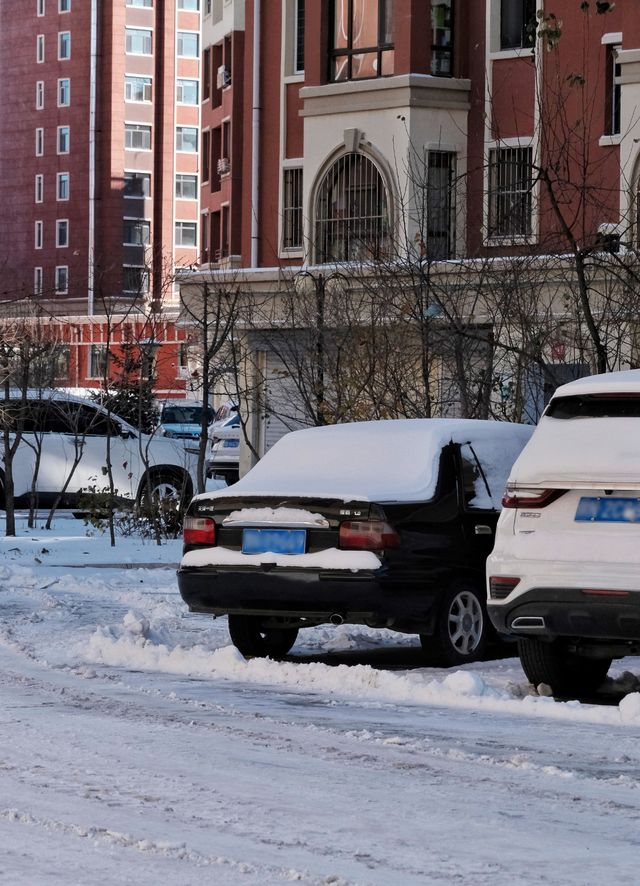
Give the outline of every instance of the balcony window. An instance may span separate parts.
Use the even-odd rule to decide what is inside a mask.
[[[145,220],[137,219],[123,219],[123,244],[131,246],[147,246],[150,242],[150,222]]]
[[[125,149],[138,150],[151,150],[151,126],[136,124],[125,124]]]
[[[125,36],[126,38],[125,43],[126,53],[144,55],[152,55],[152,32],[150,29],[126,28]]]
[[[355,0],[331,0],[331,40],[329,56],[329,80],[336,81],[370,78],[393,74],[394,55],[393,30],[393,0],[370,0],[366,4]]]
[[[124,196],[128,198],[136,198],[140,199],[150,196],[150,183],[151,177],[149,173],[133,172],[125,172],[124,181]]]
[[[152,102],[152,81],[151,77],[126,75],[125,80],[125,100],[133,102]]]

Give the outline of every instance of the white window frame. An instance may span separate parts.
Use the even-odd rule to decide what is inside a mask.
[[[41,296],[43,292],[43,270],[42,266],[35,266],[34,269],[34,295]]]
[[[69,200],[70,196],[70,172],[58,172],[56,178],[56,200],[59,202],[64,202]],[[66,196],[61,196],[62,192],[62,183],[66,181]]]
[[[153,55],[154,34],[152,28],[132,27],[128,25],[125,29],[125,53],[129,55],[142,56],[149,57]],[[149,51],[138,51],[132,48],[130,38],[134,38],[134,32],[138,32],[146,35],[143,39],[143,43],[146,43],[146,36],[150,41]]]
[[[177,0],[177,8],[182,11],[191,12],[200,12],[200,0],[193,0],[195,3],[195,7],[185,6],[184,5],[185,0]]]
[[[37,0],[37,17],[41,17],[45,15],[45,0]]]
[[[174,245],[177,247],[187,249],[198,248],[198,222],[195,220],[176,220],[174,223]],[[182,243],[182,232],[186,226],[193,227],[194,233],[194,243]],[[178,233],[180,230],[180,237],[178,237]]]
[[[180,172],[175,174],[174,191],[176,200],[198,200],[198,175],[195,173],[188,173]],[[182,193],[178,194],[178,179],[190,178],[195,180],[195,196],[193,197],[183,195]],[[180,191],[182,192],[182,181]]]
[[[176,33],[176,54],[178,58],[184,58],[199,59],[200,47],[200,35],[199,31],[196,31],[181,29]],[[195,36],[197,43],[197,50],[195,54],[191,55],[192,54],[186,55],[180,51],[182,47],[182,36],[184,35]]]
[[[87,358],[87,378],[95,379],[99,379],[104,377],[108,370],[109,360],[109,353],[106,345],[99,343],[90,343]]]
[[[34,224],[34,249],[39,250],[43,248],[43,220],[36,220]]]
[[[136,216],[132,217],[125,216],[123,219],[123,226],[127,223],[134,227],[139,226],[141,230],[146,233],[146,239],[144,233],[140,242],[126,241],[123,234],[122,242],[124,246],[131,247],[138,247],[143,249],[151,244],[151,220],[142,218]]]
[[[71,31],[60,31],[58,34],[58,61],[70,60],[71,56]]]
[[[281,224],[282,228],[281,247],[282,253],[288,255],[301,253],[304,247],[303,191],[304,185],[304,165],[302,160],[295,162],[285,162],[282,172],[282,177],[281,198],[282,202],[281,213]],[[294,210],[296,213],[299,207],[287,206],[285,199],[287,191],[285,182],[289,172],[299,172],[301,179],[300,205],[299,209],[300,213],[300,234],[301,240],[300,244],[292,245],[286,245],[285,240],[285,236],[288,229],[294,227],[289,222],[287,216],[288,212],[292,217]]]
[[[69,227],[69,219],[56,219],[56,248],[68,248],[70,236]]]
[[[38,126],[35,130],[35,156],[43,156],[44,152],[44,128]]]
[[[189,106],[198,106],[200,97],[199,80],[194,78],[178,77],[180,78],[176,78],[176,103]],[[195,84],[196,94],[196,100],[193,102],[187,102],[183,100],[184,89],[181,83]]]
[[[70,106],[70,93],[71,83],[70,78],[67,77],[63,78],[59,78],[57,82],[57,107],[66,107]]]
[[[487,144],[485,184],[484,219],[485,242],[489,245],[495,244],[500,245],[507,243],[516,245],[534,242],[536,238],[537,223],[536,204],[536,188],[535,183],[531,189],[530,233],[526,234],[491,234],[490,229],[491,205],[492,190],[491,185],[491,156],[494,151],[502,151],[512,149],[531,150],[532,178],[533,176],[533,165],[536,160],[536,148],[531,138],[509,138],[491,142]]]
[[[141,279],[146,279],[146,283],[147,284],[135,289],[124,289],[124,273],[123,276],[123,292],[134,293],[137,295],[144,295],[148,293],[150,288],[150,276],[149,269],[143,265],[123,264],[123,271],[130,270],[136,270],[141,272]]]
[[[44,174],[36,174],[34,182],[34,203],[42,203],[44,199]]]
[[[125,150],[140,152],[141,151],[152,152],[153,138],[152,125],[145,123],[141,123],[129,121],[125,121]],[[135,132],[148,131],[149,133],[149,147],[143,147],[127,146],[126,142],[127,136],[127,127],[139,127]]]
[[[45,59],[45,34],[38,34],[36,40],[36,62],[39,64],[44,63]]]
[[[123,194],[124,199],[142,200],[151,198],[151,171],[126,169],[124,170],[126,182],[126,175],[144,178],[148,181],[148,193],[136,194]]]
[[[45,81],[41,80],[36,81],[36,109],[40,110],[44,108],[45,86]]]
[[[140,104],[151,104],[153,95],[153,81],[151,76],[138,74],[125,74],[125,101]],[[142,98],[132,97],[127,93],[132,80],[138,81],[142,81]]]
[[[58,265],[55,267],[54,278],[54,285],[56,294],[67,294],[69,290],[69,270],[68,265]],[[60,278],[64,274],[64,287],[59,286]]]
[[[58,0],[58,13],[61,14],[69,13],[71,10],[71,0]]]
[[[67,155],[70,151],[70,125],[62,125],[57,127],[56,144],[56,153],[59,155]],[[61,142],[62,136],[66,131],[66,148],[61,147],[62,141]]]
[[[153,0],[142,0],[142,2],[135,2],[135,0],[126,0],[126,6],[133,8],[153,8]]]
[[[178,125],[176,128],[176,152],[193,154],[197,154],[199,150],[199,134],[198,127],[182,125]],[[195,142],[195,147],[192,149],[185,149],[183,145],[184,144],[182,134],[183,130],[192,130],[196,133]],[[180,147],[178,147],[178,141],[180,139]],[[180,137],[178,135],[180,132]]]

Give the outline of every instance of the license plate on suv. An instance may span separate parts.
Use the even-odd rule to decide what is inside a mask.
[[[279,554],[300,554],[305,553],[306,543],[306,530],[296,529],[270,529],[244,528],[242,539],[242,552],[249,554],[264,553],[269,552]]]
[[[578,506],[575,517],[575,521],[590,522],[623,523],[640,523],[640,498],[607,497],[581,497]]]

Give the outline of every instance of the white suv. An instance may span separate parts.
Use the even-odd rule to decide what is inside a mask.
[[[498,631],[518,636],[520,658],[526,674],[533,684],[548,683],[558,695],[593,691],[604,679],[613,658],[640,653],[640,369],[584,378],[558,388],[531,439],[512,468],[497,530],[495,547],[488,561],[488,612]]]
[[[16,430],[22,435],[13,460],[13,471],[16,505],[27,505],[33,488],[39,506],[51,505],[64,488],[62,507],[75,506],[88,491],[100,492],[106,488],[107,445],[109,448],[115,489],[119,498],[141,504],[147,496],[172,498],[182,505],[188,503],[195,487],[195,460],[178,441],[142,434],[122,419],[95,403],[56,390],[43,392],[28,392],[25,403],[16,392],[9,400],[0,398],[0,430],[9,429],[13,441]],[[3,498],[4,472],[0,467],[0,492]]]

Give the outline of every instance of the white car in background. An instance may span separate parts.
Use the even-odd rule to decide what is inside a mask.
[[[200,439],[203,407],[201,402],[176,399],[165,402],[162,406],[160,414],[159,433],[167,437],[192,441]],[[207,423],[209,426],[214,419],[212,407],[207,407]]]
[[[512,468],[497,529],[495,547],[488,560],[488,611],[496,629],[519,637],[519,653],[525,673],[533,684],[549,684],[557,695],[572,695],[593,691],[604,679],[613,658],[640,654],[640,370],[585,377],[557,389],[529,442]]]
[[[109,447],[115,489],[119,498],[141,505],[148,499],[173,499],[181,506],[188,504],[196,485],[196,461],[180,442],[141,433],[121,418],[98,404],[56,390],[28,392],[25,403],[17,392],[8,399],[0,398],[0,430],[9,429],[13,441],[16,431],[22,435],[13,460],[13,471],[16,505],[27,505],[33,488],[40,507],[51,505],[67,484],[60,507],[75,507],[88,493],[104,491],[109,483],[106,475],[107,451]],[[4,469],[0,469],[0,492],[4,506]]]
[[[239,479],[240,428],[240,417],[237,411],[233,411],[225,420],[216,423],[210,428],[206,459],[206,469],[207,477],[219,477],[229,484],[234,483]]]

